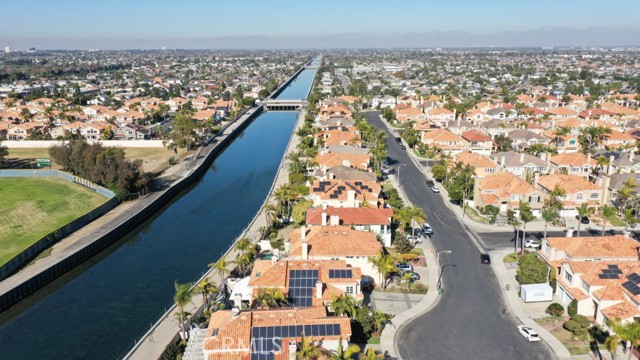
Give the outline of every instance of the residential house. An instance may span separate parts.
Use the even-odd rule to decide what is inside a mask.
[[[310,189],[310,198],[315,206],[325,206],[323,205],[338,207],[351,207],[369,206],[377,208],[382,206],[384,202],[381,192],[382,189],[379,183],[368,181],[332,180],[315,180]]]
[[[635,148],[636,143],[636,139],[630,134],[613,129],[611,129],[611,133],[603,135],[602,145],[609,149],[628,148]]]
[[[211,315],[208,328],[203,333],[202,354],[201,359],[214,360],[288,359],[295,359],[298,348],[302,341],[310,340],[322,344],[321,347],[328,351],[336,351],[341,343],[346,350],[352,333],[350,319],[345,316],[338,317],[328,316],[324,307],[313,307],[309,308],[292,308],[240,311],[236,309],[215,311]]]
[[[593,175],[593,170],[597,165],[597,161],[591,157],[591,154],[586,155],[579,152],[575,152],[573,153],[562,153],[550,156],[550,169],[551,173],[559,173],[580,176],[584,178],[588,178]]]
[[[485,134],[475,130],[470,130],[462,132],[461,136],[465,142],[465,150],[478,154],[483,155],[490,155],[493,147],[493,142],[491,138]]]
[[[518,213],[518,208],[521,202],[528,202],[535,216],[540,216],[540,212],[544,204],[544,200],[546,197],[543,192],[536,189],[530,184],[519,177],[509,172],[501,171],[494,174],[491,174],[479,179],[474,182],[474,195],[473,206],[480,208],[487,205],[491,205],[499,208],[500,212],[504,213],[508,210],[512,210]]]
[[[523,151],[536,144],[547,144],[548,140],[545,136],[536,133],[530,130],[526,129],[517,129],[509,132],[507,136],[512,140],[512,147],[519,151]]]
[[[119,139],[132,140],[143,140],[148,138],[150,134],[150,130],[141,125],[135,124],[126,124],[117,128],[115,132],[115,137]]]
[[[26,140],[30,138],[34,131],[46,132],[46,126],[42,124],[33,122],[26,122],[24,123],[18,124],[7,128],[6,132],[6,136],[8,140]]]
[[[450,131],[446,129],[437,129],[435,130],[422,132],[421,137],[421,141],[425,144],[429,146],[430,148],[437,147],[441,149],[446,153],[453,155],[458,153],[464,150],[465,144],[465,140],[459,136],[454,134]]]
[[[502,152],[496,153],[493,157],[501,167],[504,170],[517,176],[524,177],[528,174],[532,175],[536,172],[543,173],[547,173],[549,169],[547,162],[533,155],[522,153],[518,153],[514,151],[509,151],[507,152]]]
[[[342,208],[324,205],[321,207],[314,206],[307,210],[305,223],[309,226],[316,226],[339,225],[348,226],[359,231],[369,231],[374,233],[381,238],[385,246],[391,246],[392,238],[391,226],[393,215],[393,209],[382,207],[380,208],[372,207]]]
[[[325,147],[333,145],[361,145],[361,140],[355,129],[355,128],[343,126],[343,127],[339,129],[329,130],[325,130],[322,132],[317,134],[317,137],[321,139]]]
[[[550,193],[557,186],[565,191],[565,196],[559,199],[564,207],[560,212],[560,216],[573,217],[578,214],[577,210],[583,203],[587,203],[589,207],[596,208],[602,205],[603,195],[604,189],[580,176],[574,175],[568,175],[556,173],[555,174],[540,176],[534,184],[535,187],[546,194]]]
[[[352,267],[359,267],[364,275],[368,276],[375,280],[378,279],[379,274],[377,269],[369,260],[378,256],[382,250],[382,245],[377,239],[376,234],[370,232],[356,231],[347,226],[320,226],[308,227],[304,226],[293,230],[290,236],[289,243],[285,243],[285,248],[289,247],[288,258],[295,259],[312,260],[316,259],[333,260],[343,260]]]
[[[628,179],[632,179],[636,186],[635,190],[636,194],[640,188],[640,173],[621,173],[619,174],[612,174],[605,177],[605,190],[603,202],[604,203],[611,201],[618,206],[624,205],[617,201],[618,197],[618,191],[623,188],[625,183]]]
[[[367,154],[354,154],[336,153],[327,152],[316,155],[315,159],[319,166],[321,170],[342,165],[344,166],[351,167],[361,170],[368,170],[370,165],[371,157]]]
[[[402,124],[410,122],[417,122],[426,121],[427,115],[417,108],[410,107],[402,109],[396,111],[396,119],[398,123]]]
[[[455,167],[459,163],[466,167],[468,165],[473,167],[475,171],[475,176],[479,178],[492,174],[496,173],[497,169],[497,163],[487,156],[471,152],[465,151],[466,152],[461,152],[453,156],[451,163],[451,167]]]

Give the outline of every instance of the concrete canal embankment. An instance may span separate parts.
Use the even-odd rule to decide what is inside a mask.
[[[181,192],[194,183],[203,175],[213,161],[235,137],[262,112],[262,107],[256,107],[250,109],[239,118],[225,127],[191,160],[185,162],[179,172],[181,176],[164,190],[152,193],[142,199],[108,223],[61,251],[0,282],[0,312],[5,310],[100,252],[133,230],[161,209]]]

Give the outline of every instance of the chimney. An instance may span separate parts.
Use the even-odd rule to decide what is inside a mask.
[[[232,316],[233,318],[237,317],[240,313],[240,308],[236,307],[233,307],[232,310]]]
[[[355,201],[356,194],[354,190],[348,190],[347,193],[347,199],[348,203],[354,203]],[[349,207],[352,207],[354,205],[349,205]]]
[[[309,247],[306,237],[306,226],[303,225],[301,228],[301,243],[302,257],[303,261],[308,259],[308,255]]]
[[[533,183],[533,187],[536,189],[537,189],[539,178],[539,174],[540,176],[539,172],[535,172],[537,173],[534,173]]]
[[[307,226],[303,225],[301,227],[301,240],[303,240],[304,242],[306,235],[306,227]]]
[[[325,210],[327,209],[328,205],[326,202],[323,202],[322,205],[322,209]]]
[[[321,225],[324,226],[322,227],[327,226],[327,222],[328,214],[326,212],[322,212],[321,217],[322,215]]]
[[[234,308],[236,308],[240,309],[241,307],[242,296],[240,293],[236,293],[233,300],[234,304]]]
[[[547,158],[547,154],[548,153],[545,152],[541,153],[541,160],[542,160],[546,162]]]
[[[588,165],[591,161],[591,153],[588,153],[587,156],[587,163]]]
[[[323,284],[322,282],[318,280],[315,285],[316,291],[316,298],[321,299],[322,297]]]
[[[501,156],[500,159],[500,165],[504,166],[505,162],[505,156]]]
[[[332,226],[336,226],[340,225],[340,219],[338,215],[332,215],[330,218],[330,225]]]
[[[573,237],[573,231],[574,231],[572,227],[571,227],[566,230],[566,237]]]
[[[296,360],[296,356],[297,344],[295,340],[290,340],[288,343],[288,360]]]
[[[523,163],[524,161],[524,153],[520,153],[520,163]]]
[[[612,175],[614,171],[614,165],[613,167],[614,159],[615,159],[613,155],[610,155],[609,157],[609,161],[607,169],[607,175]]]
[[[632,162],[634,161],[634,152],[632,151],[630,151],[629,156],[629,161]]]

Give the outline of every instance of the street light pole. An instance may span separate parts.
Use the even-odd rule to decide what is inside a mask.
[[[442,288],[441,286],[441,282],[442,270],[439,265],[439,255],[443,253],[450,254],[453,252],[449,250],[444,250],[439,252],[438,252],[436,256],[436,266],[438,270],[438,278],[437,285],[439,294],[440,293]]]
[[[400,174],[400,169],[402,166],[406,166],[406,164],[402,164],[398,165],[398,184],[400,187],[401,183]]]

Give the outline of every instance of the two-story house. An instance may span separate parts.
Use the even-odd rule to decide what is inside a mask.
[[[453,155],[458,153],[464,150],[465,144],[465,140],[459,136],[454,134],[450,131],[446,129],[437,129],[435,130],[422,132],[421,137],[421,142],[429,146],[430,148],[437,147],[441,149],[446,153]]]
[[[572,217],[578,215],[577,208],[586,202],[590,208],[597,208],[602,205],[603,195],[603,189],[595,184],[590,182],[581,176],[556,173],[554,174],[541,176],[535,180],[534,186],[539,190],[547,194],[554,190],[556,186],[563,190],[565,194],[560,200],[564,208],[560,212],[561,216]]]
[[[550,156],[550,172],[563,174],[576,175],[584,178],[588,178],[593,174],[593,170],[597,165],[597,161],[591,157],[591,154],[585,154],[578,152],[571,153],[562,153]]]
[[[500,152],[495,154],[493,158],[500,166],[504,170],[517,176],[524,177],[528,174],[534,174],[535,172],[542,173],[546,173],[549,171],[547,162],[535,156],[529,154],[512,151]]]
[[[476,130],[470,130],[462,132],[461,136],[465,142],[465,150],[478,154],[485,155],[490,155],[492,151],[493,146],[493,142],[491,138],[487,135]]]
[[[471,152],[465,151],[466,152],[461,152],[453,156],[451,163],[451,167],[455,167],[459,163],[465,166],[471,166],[474,168],[476,177],[481,178],[490,174],[496,173],[498,167],[497,163],[487,156]]]
[[[382,207],[378,208],[370,207],[340,208],[324,205],[321,207],[313,207],[307,210],[305,223],[309,226],[316,226],[339,225],[348,226],[356,230],[373,232],[381,238],[385,246],[391,246],[392,242],[392,234],[391,227],[393,215],[393,209]]]
[[[310,189],[310,198],[315,206],[322,206],[345,207],[352,207],[369,206],[377,208],[382,206],[384,203],[381,192],[381,187],[379,182],[339,180],[315,180]]]
[[[474,182],[474,195],[473,206],[478,207],[483,207],[487,205],[498,207],[501,213],[512,210],[518,213],[518,208],[521,202],[528,202],[535,216],[540,216],[540,212],[544,204],[545,195],[521,178],[508,172],[501,171],[494,174],[491,174],[479,179]]]

